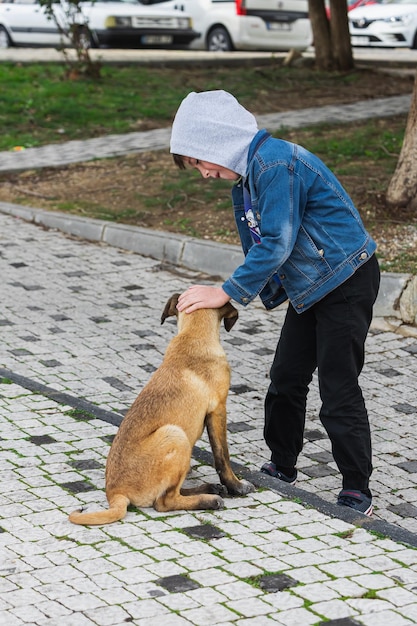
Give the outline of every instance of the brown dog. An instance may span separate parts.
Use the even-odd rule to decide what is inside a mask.
[[[244,495],[254,490],[254,486],[247,481],[238,479],[231,468],[227,443],[226,418],[226,403],[230,382],[230,368],[224,351],[220,343],[220,325],[222,318],[227,332],[232,328],[238,317],[238,311],[229,303],[219,309],[201,309],[189,314],[177,311],[178,294],[174,294],[166,304],[160,323],[170,316],[177,315],[178,333],[168,345],[163,362],[137,398],[123,420],[109,452],[106,468],[106,494],[110,509],[97,512],[74,511],[69,518],[72,523],[89,525],[111,523],[125,517],[129,503],[139,507],[153,507],[158,511],[207,509],[220,509],[225,505],[219,494],[222,486],[206,484],[186,490],[181,488],[189,470],[192,449],[206,425],[219,479],[230,495]]]

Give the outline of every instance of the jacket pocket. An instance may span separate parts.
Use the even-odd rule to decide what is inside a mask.
[[[323,277],[331,271],[330,266],[326,259],[326,247],[324,242],[316,243],[303,227],[301,227],[293,250],[288,260],[284,265],[288,264],[313,282],[319,277]]]

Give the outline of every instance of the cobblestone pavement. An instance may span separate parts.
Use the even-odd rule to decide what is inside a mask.
[[[176,331],[173,321],[160,325],[160,314],[169,295],[207,277],[99,243],[95,244],[0,214],[0,266],[3,279],[0,318],[3,346],[0,374],[0,624],[48,626],[118,626],[124,623],[211,626],[215,624],[305,626],[312,624],[398,626],[417,623],[416,444],[417,399],[415,391],[417,339],[379,330],[385,326],[376,322],[368,340],[367,359],[361,381],[370,414],[374,446],[373,488],[375,512],[371,520],[334,505],[340,482],[327,439],[318,418],[319,400],[315,378],[309,396],[304,450],[299,460],[298,487],[289,487],[259,473],[258,468],[269,456],[263,440],[263,398],[268,382],[268,371],[285,311],[267,312],[258,303],[240,311],[240,319],[229,335],[222,331],[222,339],[232,367],[232,384],[228,404],[228,433],[230,452],[236,471],[256,485],[257,491],[244,498],[227,499],[224,511],[159,513],[131,508],[122,522],[95,528],[74,527],[67,520],[68,513],[81,505],[91,509],[105,507],[104,470],[109,445],[125,412],[160,362],[167,344]],[[167,146],[169,129],[159,130],[112,137],[112,141],[94,140],[0,154],[0,167],[3,171],[66,163]],[[367,102],[336,108],[337,120],[363,119],[372,114],[391,115],[408,109],[409,97],[372,100],[372,113]],[[263,116],[259,125],[274,128],[334,119],[334,106],[288,114]],[[206,435],[194,450],[189,483],[216,479]]]
[[[268,382],[268,371],[285,310],[267,312],[258,304],[240,310],[240,319],[229,335],[222,330],[222,338],[232,369],[232,386],[228,401],[230,453],[238,473],[252,481],[259,489],[244,498],[227,499],[224,511],[159,513],[149,509],[130,509],[124,521],[94,528],[70,525],[67,514],[81,505],[92,510],[105,507],[104,468],[109,445],[127,408],[161,361],[166,345],[176,331],[173,320],[160,325],[160,314],[169,295],[207,277],[163,266],[160,262],[102,244],[94,244],[0,214],[0,237],[2,366],[0,372],[0,624],[48,626],[118,626],[126,623],[175,625],[306,626],[311,624],[399,626],[417,623],[417,545],[416,522],[417,446],[416,339],[374,329],[369,335],[366,362],[361,380],[370,415],[374,446],[374,517],[370,519],[333,505],[341,484],[318,414],[319,400],[315,378],[309,396],[304,450],[299,460],[298,487],[289,487],[259,473],[259,465],[269,457],[262,436],[263,398]],[[189,481],[216,480],[206,435],[196,446]]]

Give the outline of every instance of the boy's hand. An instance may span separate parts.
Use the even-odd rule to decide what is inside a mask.
[[[216,287],[201,285],[193,285],[180,295],[178,300],[177,309],[189,313],[202,308],[220,308],[230,300],[230,296],[228,296],[221,287]]]

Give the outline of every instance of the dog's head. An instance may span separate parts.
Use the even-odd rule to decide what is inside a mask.
[[[223,319],[224,326],[227,332],[231,330],[238,318],[238,311],[229,301],[221,308],[217,309],[220,319]],[[173,316],[177,316],[179,312],[177,308],[178,299],[180,294],[176,293],[171,296],[166,304],[161,317],[161,325],[169,317]]]

